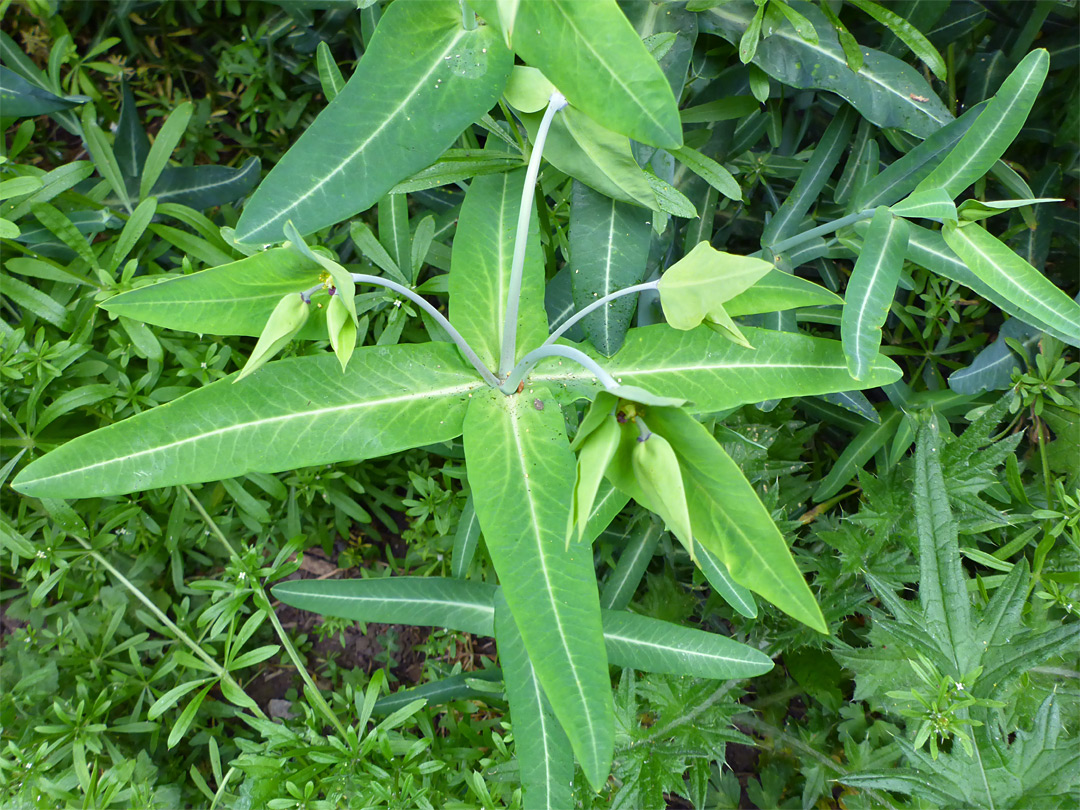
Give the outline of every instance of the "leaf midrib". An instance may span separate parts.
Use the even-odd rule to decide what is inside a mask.
[[[268,228],[270,224],[281,220],[318,191],[332,179],[345,170],[389,125],[414,99],[414,96],[435,71],[441,66],[449,53],[469,32],[464,29],[459,29],[439,57],[433,61],[431,66],[406,94],[402,94],[402,100],[389,112],[380,125],[341,162],[289,205],[277,212],[259,228],[248,234],[249,238]]]
[[[162,452],[194,442],[244,429],[304,418],[314,418],[327,414],[355,409],[361,410],[377,406],[428,398],[466,393],[481,387],[483,383],[477,381],[457,385],[442,389],[432,390],[381,399],[295,412],[226,426],[125,455],[102,460],[85,466],[26,481],[21,483],[38,485],[51,480],[61,479],[83,474],[90,470]]]

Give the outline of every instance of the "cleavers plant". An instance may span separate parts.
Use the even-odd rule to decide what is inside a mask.
[[[551,137],[550,162],[576,179],[570,242],[606,224],[609,244],[645,238],[669,216],[695,217],[693,205],[661,177],[639,169],[629,146],[671,154],[722,194],[738,196],[738,185],[723,167],[684,143],[678,104],[663,70],[615,3],[398,1],[388,5],[355,73],[254,194],[227,240],[248,258],[122,294],[102,304],[113,315],[190,332],[260,336],[241,373],[67,444],[22,469],[12,486],[31,496],[79,499],[376,456],[462,438],[472,503],[500,584],[434,577],[285,583],[273,593],[289,604],[348,619],[446,626],[497,638],[528,805],[568,807],[574,755],[597,790],[610,772],[615,726],[608,665],[723,679],[757,675],[772,667],[767,655],[725,637],[600,607],[591,544],[630,498],[662,517],[716,590],[741,611],[754,611],[751,590],[823,634],[829,629],[778,528],[735,462],[695,417],[777,398],[849,392],[896,382],[900,369],[879,353],[881,332],[906,258],[921,257],[932,270],[965,283],[1015,316],[1073,344],[1080,339],[1080,307],[976,222],[1001,210],[1042,201],[1031,194],[999,205],[955,205],[954,198],[990,170],[1019,131],[1046,74],[1047,55],[1037,51],[1022,61],[988,105],[952,121],[912,71],[910,100],[895,121],[878,119],[876,99],[830,87],[852,103],[836,115],[791,194],[764,228],[759,255],[735,257],[700,241],[657,279],[613,286],[607,276],[574,315],[549,324],[539,229],[531,219],[544,142]],[[418,262],[399,244],[384,276],[351,272],[330,249],[308,246],[304,238],[378,204],[380,217],[408,216],[404,191],[477,121],[490,133],[460,210],[447,282],[448,317],[417,291]],[[816,228],[798,229],[848,141],[858,111],[882,126],[904,127],[927,140],[851,194],[845,214]],[[801,307],[841,303],[837,295],[785,272],[827,235],[837,233],[858,252],[841,320],[842,341],[820,340],[787,328],[782,313]],[[364,306],[356,285],[381,286],[412,301],[429,319],[429,343],[356,347]],[[757,43],[764,4],[702,4],[701,25],[722,36],[738,36],[745,62],[815,28],[819,14],[793,12],[777,35]],[[625,297],[657,294],[665,322],[629,328]],[[337,356],[272,359],[290,340],[326,337]],[[526,167],[505,149],[519,135],[514,118],[488,115],[502,95],[532,139]],[[565,424],[582,398],[592,401],[571,442]],[[734,322],[743,316],[765,316],[771,330]],[[363,225],[352,230],[353,242],[371,252]],[[940,233],[910,223],[913,218],[942,224]],[[565,337],[582,326],[591,346]],[[602,271],[577,262],[583,276]]]

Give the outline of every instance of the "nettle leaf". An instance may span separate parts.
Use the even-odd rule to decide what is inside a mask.
[[[818,8],[811,3],[791,1],[789,5],[812,23],[818,35],[818,44],[808,42],[786,21],[759,44],[752,62],[780,82],[792,88],[829,90],[843,97],[867,119],[881,128],[899,128],[925,138],[953,118],[927,82],[915,68],[888,54],[866,47],[861,48],[864,63],[857,74],[850,69],[834,28]],[[747,0],[737,0],[710,8],[701,14],[700,24],[703,31],[718,34],[734,44],[740,41],[758,12],[756,4]]]
[[[845,292],[845,302],[841,324],[842,338],[849,371],[854,379],[861,379],[869,370],[880,348],[881,332],[889,312],[903,265],[908,235],[907,222],[893,215],[888,208],[879,207],[872,220]]]
[[[418,446],[448,441],[460,435],[469,395],[486,386],[449,343],[358,348],[343,375],[333,356],[291,358],[271,363],[238,385],[226,378],[118,423],[79,437],[26,466],[12,484],[20,491],[36,497],[79,498],[120,494],[177,484],[218,480],[256,472],[275,472],[337,461],[370,458]]]
[[[990,170],[1017,136],[1027,118],[1049,70],[1049,56],[1047,50],[1036,50],[1029,54],[1002,84],[998,92],[949,154],[914,190],[919,191],[935,188],[944,188],[954,198]]]
[[[579,309],[612,292],[641,282],[645,274],[652,234],[651,217],[640,208],[599,194],[580,182],[575,181],[570,212],[570,264],[572,268],[571,281],[574,303]],[[586,334],[601,355],[610,356],[620,348],[636,308],[636,297],[626,296],[611,302],[581,321]]]
[[[495,635],[499,656],[505,675],[504,681],[516,743],[515,751],[520,773],[525,806],[556,809],[573,806],[572,786],[574,767],[574,756],[569,740],[553,714],[536,674],[502,590],[498,590],[495,602]]]
[[[566,544],[564,534],[574,482],[574,458],[567,441],[563,416],[545,385],[528,385],[522,394],[507,396],[491,388],[473,395],[464,424],[465,455],[475,510],[507,601],[541,685],[591,785],[602,786],[610,771],[614,741],[614,717],[591,549],[578,541]]]
[[[109,313],[168,328],[204,334],[259,336],[271,313],[283,296],[291,292],[297,293],[318,283],[322,272],[321,265],[291,249],[281,247],[261,252],[241,260],[188,275],[164,276],[161,281],[110,298],[100,305]],[[317,303],[327,301],[324,295],[312,299]]]
[[[247,243],[278,242],[284,221],[292,219],[300,233],[305,235],[372,206],[397,183],[432,163],[457,139],[462,130],[496,103],[512,67],[512,56],[491,26],[463,29],[460,5],[452,0],[431,0],[423,3],[403,3],[387,7],[367,48],[343,89],[274,168],[246,206],[236,229],[236,241]]]
[[[500,355],[516,229],[526,171],[519,170],[498,175],[475,178],[471,183],[461,210],[454,242],[449,279],[451,321],[485,364],[495,367]],[[541,344],[549,335],[547,320],[542,307],[544,296],[544,267],[536,218],[530,221],[525,255],[517,333],[517,358]]]
[[[621,384],[637,386],[657,394],[677,393],[700,412],[718,411],[775,397],[806,396],[884,385],[901,378],[901,370],[889,359],[878,355],[866,380],[854,381],[849,375],[840,342],[743,326],[742,330],[755,349],[742,347],[703,327],[682,333],[663,324],[629,330],[623,347],[611,360],[604,360],[586,347],[579,347],[603,365]],[[551,383],[559,400],[591,399],[600,387],[591,374],[561,359],[543,360],[531,375],[531,380]]]
[[[511,45],[525,62],[540,69],[566,97],[569,102],[596,120],[602,120],[614,130],[638,141],[665,148],[681,146],[682,134],[675,97],[661,69],[614,0],[595,0],[586,4],[569,0],[550,0],[546,2],[527,2],[518,4]],[[492,0],[474,1],[476,8],[491,24],[500,19]]]

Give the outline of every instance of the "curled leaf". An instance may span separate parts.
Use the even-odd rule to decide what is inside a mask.
[[[335,294],[331,297],[327,313],[327,324],[329,340],[344,372],[356,345],[357,331],[357,326],[340,295]]]
[[[615,417],[609,414],[589,434],[582,444],[578,456],[576,479],[567,529],[567,545],[575,524],[579,541],[583,536],[602,479],[606,469],[616,452],[621,436],[621,430]]]
[[[678,460],[669,442],[661,435],[653,433],[646,438],[638,440],[631,452],[632,469],[638,485],[653,505],[660,509],[659,514],[668,522],[671,530],[685,543],[693,559],[693,535],[683,482]]]
[[[725,325],[730,321],[723,309],[723,303],[747,290],[774,268],[771,263],[756,258],[725,253],[712,248],[708,242],[702,241],[689,253],[665,272],[658,284],[662,308],[670,326],[683,331],[695,328],[707,319]]]

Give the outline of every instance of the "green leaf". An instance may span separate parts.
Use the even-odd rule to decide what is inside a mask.
[[[571,743],[588,781],[599,789],[610,771],[614,740],[613,708],[591,549],[574,541],[567,548],[564,536],[574,476],[574,459],[567,442],[563,417],[559,407],[534,408],[534,401],[552,399],[544,386],[527,386],[524,394],[508,396],[491,389],[474,394],[465,419],[464,438],[469,482],[487,546],[508,603],[542,687]]]
[[[92,100],[89,96],[77,95],[62,97],[34,85],[8,68],[0,65],[0,103],[3,107],[5,118],[17,118],[32,117],[73,108]]]
[[[780,270],[773,268],[749,288],[722,304],[728,315],[733,317],[779,311],[810,306],[828,306],[842,303],[843,299],[822,286]]]
[[[712,588],[719,595],[737,612],[749,618],[755,618],[758,614],[757,605],[751,592],[734,581],[723,562],[719,558],[706,548],[702,547],[697,552],[697,564]]]
[[[545,2],[525,2],[518,6],[512,43],[515,51],[525,62],[538,68],[563,94],[571,104],[617,132],[641,142],[664,148],[681,146],[682,136],[676,100],[662,71],[614,0],[595,0],[585,3],[568,0],[549,0]]]
[[[570,213],[570,264],[573,268],[571,278],[574,304],[579,309],[610,293],[641,282],[645,274],[652,234],[651,219],[642,209],[600,194],[580,182],[575,182]],[[615,300],[585,318],[582,322],[587,337],[602,355],[610,356],[620,348],[636,308],[636,297],[626,296]]]
[[[763,230],[760,244],[765,248],[782,241],[796,232],[806,214],[817,199],[848,145],[856,116],[852,107],[844,106],[831,122],[816,145],[810,158],[787,198]]]
[[[1024,370],[1024,359],[1010,348],[1007,341],[1012,339],[1023,348],[1028,362],[1033,362],[1034,354],[1043,335],[1041,329],[1029,325],[1018,318],[1011,318],[999,329],[997,339],[981,351],[969,365],[950,374],[948,380],[949,388],[960,394],[976,394],[986,391],[1007,390],[1012,384],[1013,370]]]
[[[494,367],[499,362],[516,228],[526,171],[519,170],[499,175],[476,178],[471,183],[461,210],[454,242],[449,279],[451,321],[485,364]],[[548,336],[548,327],[542,307],[544,292],[544,268],[537,223],[533,217],[528,234],[518,322],[516,359],[541,344]]]
[[[858,43],[826,2],[820,8],[824,15],[835,31],[849,67],[853,72],[858,73],[862,69],[864,62],[863,53]]]
[[[822,89],[836,93],[849,102],[867,119],[881,128],[899,128],[924,138],[949,121],[952,117],[925,79],[912,67],[886,53],[863,46],[863,65],[857,74],[848,68],[846,56],[838,41],[835,29],[814,4],[792,0],[789,5],[812,22],[820,39],[817,46],[807,42],[792,28],[783,25],[759,44],[753,62],[782,84],[798,89]],[[733,44],[740,41],[758,11],[754,3],[736,0],[709,9],[700,16],[701,30],[720,35]]]
[[[80,498],[117,494],[179,484],[218,480],[255,472],[274,472],[343,460],[370,458],[420,445],[447,441],[459,436],[469,395],[484,386],[450,343],[358,348],[344,375],[333,356],[291,358],[272,363],[248,379],[235,385],[227,378],[124,421],[78,437],[25,467],[11,485],[36,497]]]
[[[758,258],[729,254],[717,250],[704,240],[684,257],[666,270],[659,281],[658,289],[664,314],[669,324],[679,330],[693,329],[705,320],[721,320],[726,317],[723,304],[751,287],[774,268],[770,263]]]
[[[653,188],[644,172],[633,157],[629,139],[602,126],[580,111],[568,106],[557,115],[549,131],[544,151],[544,158],[560,170],[607,196],[654,210],[660,210]],[[521,114],[521,119],[534,142],[541,115],[537,114]]]
[[[623,349],[606,362],[583,346],[582,350],[599,361],[620,382],[641,387],[657,394],[674,393],[690,401],[698,412],[714,412],[776,397],[804,396],[880,386],[901,378],[900,370],[891,360],[878,355],[868,379],[856,383],[848,373],[840,342],[743,326],[744,333],[755,349],[743,348],[704,328],[681,332],[662,324],[629,330]],[[559,392],[560,399],[593,398],[598,386],[592,375],[557,359],[543,361],[530,376],[533,380],[550,382]]]
[[[974,222],[957,227],[947,222],[942,232],[945,242],[965,263],[972,273],[1002,296],[1009,299],[1018,307],[1068,337],[1070,343],[1080,341],[1080,306],[1011,249]]]
[[[748,96],[730,96],[681,110],[680,117],[684,124],[710,123],[743,118],[759,110],[761,105],[755,98]],[[673,149],[673,154],[678,151]]]
[[[933,231],[911,224],[909,229],[908,260],[970,288],[978,295],[988,300],[1004,312],[1073,345],[1080,345],[1080,342],[1048,324],[1014,300],[1010,292],[1001,293],[969,268],[946,243],[941,232]]]
[[[490,25],[469,30],[462,28],[460,5],[452,0],[432,0],[422,3],[403,3],[387,7],[372,39],[344,88],[274,168],[245,207],[236,229],[236,241],[248,243],[279,242],[283,223],[290,218],[303,236],[370,207],[397,183],[430,164],[457,139],[463,129],[487,111],[498,99],[512,66],[511,55]]]
[[[326,40],[321,40],[316,48],[317,66],[321,86],[327,103],[332,102],[345,86],[345,79],[334,59]]]
[[[970,612],[970,603],[960,558],[956,522],[953,517],[940,462],[941,443],[936,418],[925,419],[917,435],[915,460],[914,505],[916,528],[919,541],[919,595],[927,629],[956,668],[950,675],[957,678],[970,669],[979,654],[974,645]]]
[[[1060,198],[1030,198],[1018,200],[984,201],[972,199],[965,200],[957,207],[959,219],[966,221],[977,221],[1017,208],[1042,203],[1065,202]]]
[[[253,157],[237,168],[217,165],[171,166],[165,168],[150,192],[161,203],[172,203],[189,206],[200,211],[237,200],[246,195],[259,182],[261,163],[257,157]]]
[[[340,580],[292,580],[275,585],[272,589],[274,597],[291,606],[323,615],[350,619],[354,621],[444,627],[477,635],[490,636],[494,633],[494,602],[496,587],[490,584],[451,578],[396,576],[395,577]]]
[[[82,120],[83,136],[92,160],[99,173],[105,179],[127,211],[131,212],[132,206],[120,168],[112,148],[96,120],[96,111],[92,104],[83,108]]]
[[[407,280],[411,282],[411,240],[408,211],[408,201],[406,195],[390,193],[380,199],[377,206],[379,241],[386,246],[390,256],[403,275],[409,276]]]
[[[1047,50],[1041,49],[1032,52],[1014,69],[976,121],[942,162],[914,189],[920,191],[935,188],[944,188],[954,198],[991,169],[1020,132],[1037,97],[1049,70],[1049,56]]]
[[[183,136],[194,110],[194,105],[190,102],[184,102],[171,112],[159,131],[143,164],[139,187],[139,197],[144,200],[148,195],[167,165],[169,158]]]
[[[523,166],[521,154],[506,153],[488,149],[483,150],[469,149],[446,149],[436,162],[396,184],[391,190],[392,194],[420,191],[442,186],[455,184],[477,176],[496,174]]]
[[[759,40],[766,3],[758,3],[754,14],[739,40],[738,52],[740,60],[744,65],[752,61],[756,54]]]
[[[820,482],[813,495],[814,502],[821,502],[833,497],[854,478],[867,462],[894,436],[903,417],[902,411],[890,408],[886,416],[879,421],[866,424],[845,446],[840,456],[832,465],[827,476]]]
[[[885,26],[914,53],[916,57],[922,60],[941,81],[947,80],[947,70],[944,59],[930,41],[913,25],[898,14],[870,0],[850,0],[851,3]]]
[[[524,65],[515,65],[512,70],[503,94],[508,104],[512,107],[525,113],[533,113],[542,112],[548,104],[552,95],[556,90],[555,86],[537,68]]]
[[[456,532],[451,559],[451,570],[452,576],[461,579],[465,578],[473,560],[480,536],[480,526],[474,510],[471,494],[463,508]]]
[[[881,341],[881,330],[889,313],[904,260],[908,235],[908,226],[905,220],[895,216],[887,207],[879,207],[872,220],[845,292],[845,302],[841,325],[842,338],[849,371],[855,379],[861,379],[869,372],[878,353]]]
[[[517,759],[522,783],[524,807],[559,810],[573,806],[572,786],[574,770],[573,751],[568,738],[553,715],[503,593],[500,588],[495,598],[495,635],[513,725]]]
[[[638,521],[634,529],[626,533],[624,546],[619,555],[616,566],[606,578],[600,593],[600,604],[603,609],[614,610],[623,610],[629,605],[654,554],[664,531],[661,523],[656,519],[644,519]],[[34,556],[32,550],[24,556]],[[699,557],[703,553],[705,549],[699,549]]]
[[[661,434],[655,432],[645,438],[632,437],[630,455],[631,467],[638,486],[645,497],[643,504],[663,517],[669,528],[689,550],[691,559],[695,559],[693,532],[678,459],[670,444]]]
[[[567,536],[568,540],[575,526],[577,530],[577,538],[580,542],[584,537],[586,525],[593,510],[595,500],[607,466],[615,452],[620,438],[621,432],[614,416],[608,415],[603,419],[598,427],[590,432],[578,451],[578,457],[571,509],[567,527]]]
[[[794,618],[823,633],[828,633],[828,628],[817,604],[771,516],[737,465],[702,425],[681,409],[651,408],[647,413],[649,426],[669,440],[679,458],[695,539],[719,557],[737,583],[757,593]]]
[[[989,102],[983,102],[940,128],[897,160],[893,162],[854,194],[847,208],[848,213],[876,208],[881,205],[889,205],[909,195],[946,157],[974,124]]]
[[[742,199],[742,191],[734,177],[721,165],[707,156],[687,146],[684,146],[671,152],[681,163],[703,179],[710,185],[726,197],[737,202]]]
[[[721,680],[752,677],[770,671],[774,663],[762,652],[722,635],[685,627],[629,612],[604,610],[603,614],[604,632],[610,662],[614,665],[646,671]]]
[[[914,192],[901,201],[889,207],[893,214],[909,218],[923,218],[956,222],[958,217],[957,208],[948,192],[940,188],[936,188],[920,192]]]
[[[288,248],[272,248],[241,260],[188,275],[179,275],[112,297],[101,305],[106,311],[158,326],[204,334],[258,336],[280,298],[291,292],[300,292],[318,283],[322,268],[308,258]],[[326,299],[313,296],[315,302]]]

